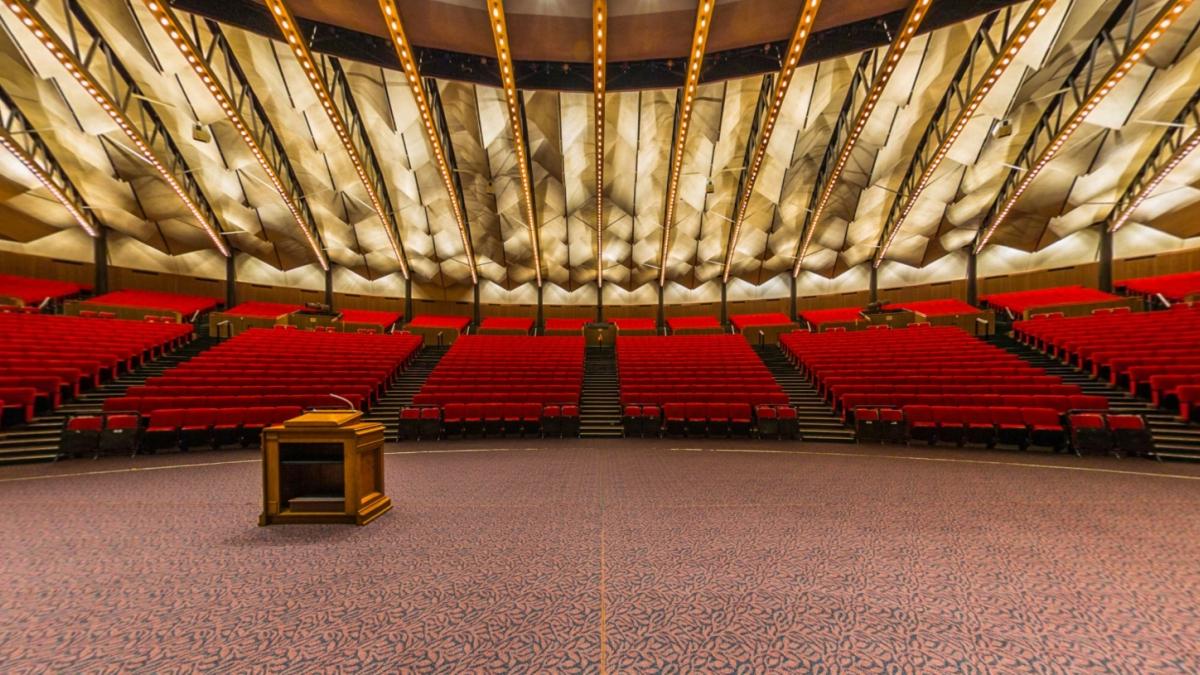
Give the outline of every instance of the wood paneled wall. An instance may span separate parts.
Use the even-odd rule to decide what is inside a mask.
[[[1095,286],[1098,272],[1097,262],[1073,266],[978,278],[979,295],[1067,285]],[[110,271],[110,288],[153,290],[224,298],[224,280],[112,267]],[[4,273],[61,280],[90,285],[94,277],[93,264],[0,251],[0,270]],[[1114,260],[1114,280],[1200,270],[1200,252],[1200,248]],[[931,284],[879,289],[879,298],[884,301],[897,302],[949,298],[965,299],[966,285],[965,279]],[[237,287],[238,299],[297,304],[323,301],[323,291],[238,282]],[[869,295],[866,290],[850,292],[797,297],[797,310],[866,306]],[[343,293],[335,293],[336,307],[404,312],[404,298]],[[414,314],[472,316],[472,307],[469,292],[463,300],[413,299]],[[789,311],[789,299],[785,298],[728,302],[729,315]],[[719,301],[665,306],[666,317],[720,315]],[[482,317],[535,317],[536,305],[481,304]],[[603,312],[607,318],[656,317],[657,305],[606,305]],[[545,317],[590,318],[595,316],[595,305],[544,305]],[[421,295],[444,298],[448,295],[440,288]]]

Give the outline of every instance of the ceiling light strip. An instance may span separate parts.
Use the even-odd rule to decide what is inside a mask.
[[[1108,232],[1115,232],[1127,223],[1141,204],[1153,195],[1159,186],[1178,165],[1200,146],[1200,89],[1198,89],[1169,125],[1119,199],[1109,218]],[[1190,135],[1185,135],[1188,127],[1194,129]]]
[[[162,179],[178,197],[218,250],[226,257],[231,253],[219,234],[210,208],[205,212],[180,181],[157,156],[150,143],[137,129],[134,122],[123,111],[121,107],[87,70],[71,50],[63,43],[40,15],[28,5],[27,0],[5,0],[5,5],[22,25],[43,45],[128,137],[141,157],[154,168]],[[136,93],[130,80],[131,93]]]
[[[65,171],[50,152],[49,148],[4,90],[0,90],[0,144],[15,156],[68,212],[80,227],[91,237],[97,237],[103,226],[87,206],[82,196],[70,180]]]
[[[908,11],[875,76],[867,98],[858,113],[831,172],[826,178],[817,202],[813,209],[811,223],[793,271],[793,277],[798,275],[814,235],[819,227],[829,201],[854,148],[902,56],[911,44],[921,24],[927,16],[931,0],[916,0]]]
[[[668,267],[667,261],[669,250],[671,232],[675,216],[675,209],[689,124],[698,87],[702,62],[716,0],[700,0],[697,11],[692,41],[690,45],[682,102],[679,108],[674,145],[672,151],[663,225],[662,243],[659,260],[660,270],[660,286],[665,284]]]
[[[984,248],[999,226],[1004,223],[1019,198],[1029,187],[1037,176],[1062,148],[1067,141],[1089,115],[1157,41],[1164,35],[1167,29],[1194,0],[1171,0],[1156,16],[1141,33],[1134,44],[1110,70],[1054,136],[1050,143],[1026,171],[1014,190],[1004,201],[997,214],[987,226],[975,249],[976,255]]]
[[[297,61],[301,66],[312,89],[317,96],[345,151],[348,155],[372,208],[380,220],[396,259],[399,263],[404,277],[409,278],[409,269],[396,236],[396,228],[392,216],[384,206],[374,184],[368,175],[361,156],[353,141],[347,124],[334,102],[329,87],[322,76],[291,12],[283,0],[265,0],[270,12]]]
[[[727,283],[732,271],[732,264],[742,227],[760,168],[766,154],[773,131],[794,74],[799,65],[807,41],[811,35],[821,0],[806,0],[784,59],[771,101],[770,108],[762,128],[739,200],[728,250],[726,254],[723,276],[723,281]]]
[[[594,148],[596,227],[596,268],[598,289],[603,285],[603,239],[605,227],[604,207],[605,128],[606,58],[607,28],[607,0],[594,0],[592,13],[593,23],[592,33],[593,45],[593,89],[595,141]]]
[[[526,145],[526,140],[511,54],[511,44],[508,37],[503,0],[489,0],[487,4],[492,37],[496,48],[499,71],[513,135],[513,141],[520,177],[523,210],[529,233],[537,286],[541,288],[542,282],[539,233],[534,205],[533,190]]]
[[[460,200],[451,168],[436,125],[434,115],[422,84],[421,77],[399,10],[394,0],[379,0],[380,8],[384,15],[392,42],[420,114],[426,139],[430,146],[441,178],[450,200],[453,214],[459,230],[473,284],[478,282],[478,274],[465,212]]]
[[[307,223],[274,167],[270,163],[260,145],[238,111],[237,105],[219,81],[217,75],[211,70],[202,53],[190,39],[173,11],[162,0],[144,0],[145,5],[212,96],[248,147],[291,215],[293,222],[304,237],[323,270],[329,270],[329,263],[318,241],[313,235],[314,223]]]
[[[948,132],[942,137],[933,154],[910,190],[901,189],[901,205],[884,243],[877,253],[873,264],[877,269],[924,190],[933,179],[934,174],[983,101],[1003,74],[1013,62],[1016,55],[1027,42],[1057,0],[1037,0],[1027,10],[1014,32],[995,56],[985,76],[981,78],[951,125]],[[950,95],[945,104],[962,100]],[[929,127],[935,129],[937,122],[936,117]],[[954,89],[957,80],[947,94],[956,93]],[[889,223],[885,223],[885,231]],[[970,75],[969,69],[965,74]]]

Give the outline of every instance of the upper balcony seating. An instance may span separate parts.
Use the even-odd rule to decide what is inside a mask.
[[[1098,303],[1120,300],[1120,297],[1091,288],[1076,286],[1060,287],[992,294],[981,296],[980,300],[985,302],[994,309],[1007,311],[1014,316],[1022,316],[1025,312],[1042,308],[1047,308]]]
[[[382,395],[393,380],[412,359],[422,344],[422,337],[403,334],[387,335],[251,329],[156,378],[151,378],[142,386],[132,387],[121,397],[108,399],[104,406],[105,412],[132,411],[147,415],[161,409],[270,407],[345,407],[334,395],[347,399],[357,408],[366,409]]]
[[[1168,311],[1129,313],[1106,313],[1074,318],[1042,318],[1014,323],[1014,333],[1017,338],[1049,355],[1090,371],[1095,377],[1105,377],[1114,385],[1127,386],[1134,395],[1149,397],[1156,405],[1172,405],[1180,402],[1179,389],[1200,381],[1200,308],[1178,305]],[[1180,416],[1187,418],[1189,413],[1181,407]]]
[[[120,290],[91,298],[83,303],[84,308],[90,304],[177,312],[185,317],[214,310],[220,302],[216,299],[209,297],[141,290]]]
[[[50,410],[84,390],[129,370],[191,339],[192,326],[117,320],[98,321],[76,317],[41,314],[0,314],[0,399],[4,399],[7,413],[0,424],[27,422],[38,412]]]
[[[340,320],[347,324],[364,324],[372,326],[377,326],[385,330],[399,323],[403,318],[402,313],[387,311],[347,309],[340,311]]]
[[[244,302],[226,310],[224,314],[234,316],[273,318],[290,314],[302,310],[303,306],[299,305],[263,302],[257,301]]]
[[[7,304],[3,299],[7,298],[27,306],[36,306],[48,299],[55,300],[73,296],[84,290],[83,286],[75,283],[3,274],[0,274],[0,305]]]
[[[782,326],[790,325],[794,323],[788,316],[782,313],[761,313],[759,314],[749,314],[731,315],[730,320],[736,331],[740,333],[749,328],[768,326]]]
[[[1115,287],[1131,294],[1148,295],[1161,294],[1172,302],[1183,301],[1190,297],[1200,295],[1200,271],[1129,279],[1117,282]]]

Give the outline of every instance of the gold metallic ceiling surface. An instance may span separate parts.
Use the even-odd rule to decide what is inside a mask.
[[[207,20],[155,1],[5,0],[0,12],[0,87],[15,110],[0,106],[0,248],[84,259],[95,222],[110,230],[124,261],[204,271],[223,267],[223,249],[243,254],[264,283],[288,277],[308,284],[327,259],[344,288],[391,293],[407,272],[418,285],[458,299],[478,280],[495,301],[529,302],[539,282],[559,302],[594,300],[598,278],[615,302],[652,302],[662,281],[677,300],[716,301],[724,281],[746,298],[785,294],[790,276],[799,275],[810,292],[835,289],[873,264],[908,283],[941,280],[975,247],[996,271],[1030,268],[1058,258],[1080,263],[1092,256],[1098,227],[1114,229],[1125,251],[1144,253],[1186,246],[1200,231],[1200,137],[1193,108],[1200,88],[1200,4],[1184,0],[1032,0],[949,26],[920,31],[927,1],[892,3],[875,9],[907,12],[889,46],[760,75],[643,91],[532,91],[428,78],[406,42],[435,47],[451,33],[425,30],[427,22],[458,14],[494,28],[477,47],[504,67],[541,49],[560,50],[600,71],[604,59],[630,58],[630,26],[674,16],[658,43],[642,50],[671,50],[677,32],[691,60],[734,46],[755,0],[637,3],[596,1],[538,19],[530,1],[451,2],[270,0],[282,31],[273,38]],[[282,26],[292,15],[345,24],[390,39],[404,69],[390,70],[328,55]],[[862,18],[871,2],[771,3],[771,40],[794,40],[803,9],[813,3],[815,28]],[[534,48],[531,35],[553,24],[545,45]],[[231,62],[257,103],[243,101]],[[1153,156],[1173,128],[1180,142]],[[1082,60],[1095,77],[1070,80]],[[157,136],[142,120],[149,111],[159,122]],[[1139,168],[1154,156],[1156,170],[1139,178]],[[1118,26],[1093,49],[1106,24]],[[17,142],[35,133],[41,147]],[[1064,121],[1047,131],[1046,117]]]

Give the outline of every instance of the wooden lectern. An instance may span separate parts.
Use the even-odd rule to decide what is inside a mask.
[[[363,414],[356,410],[312,411],[263,430],[263,469],[264,509],[259,520],[260,525],[283,523],[349,523],[364,525],[391,509],[391,499],[384,494],[384,467],[383,463],[384,425],[358,421]]]

